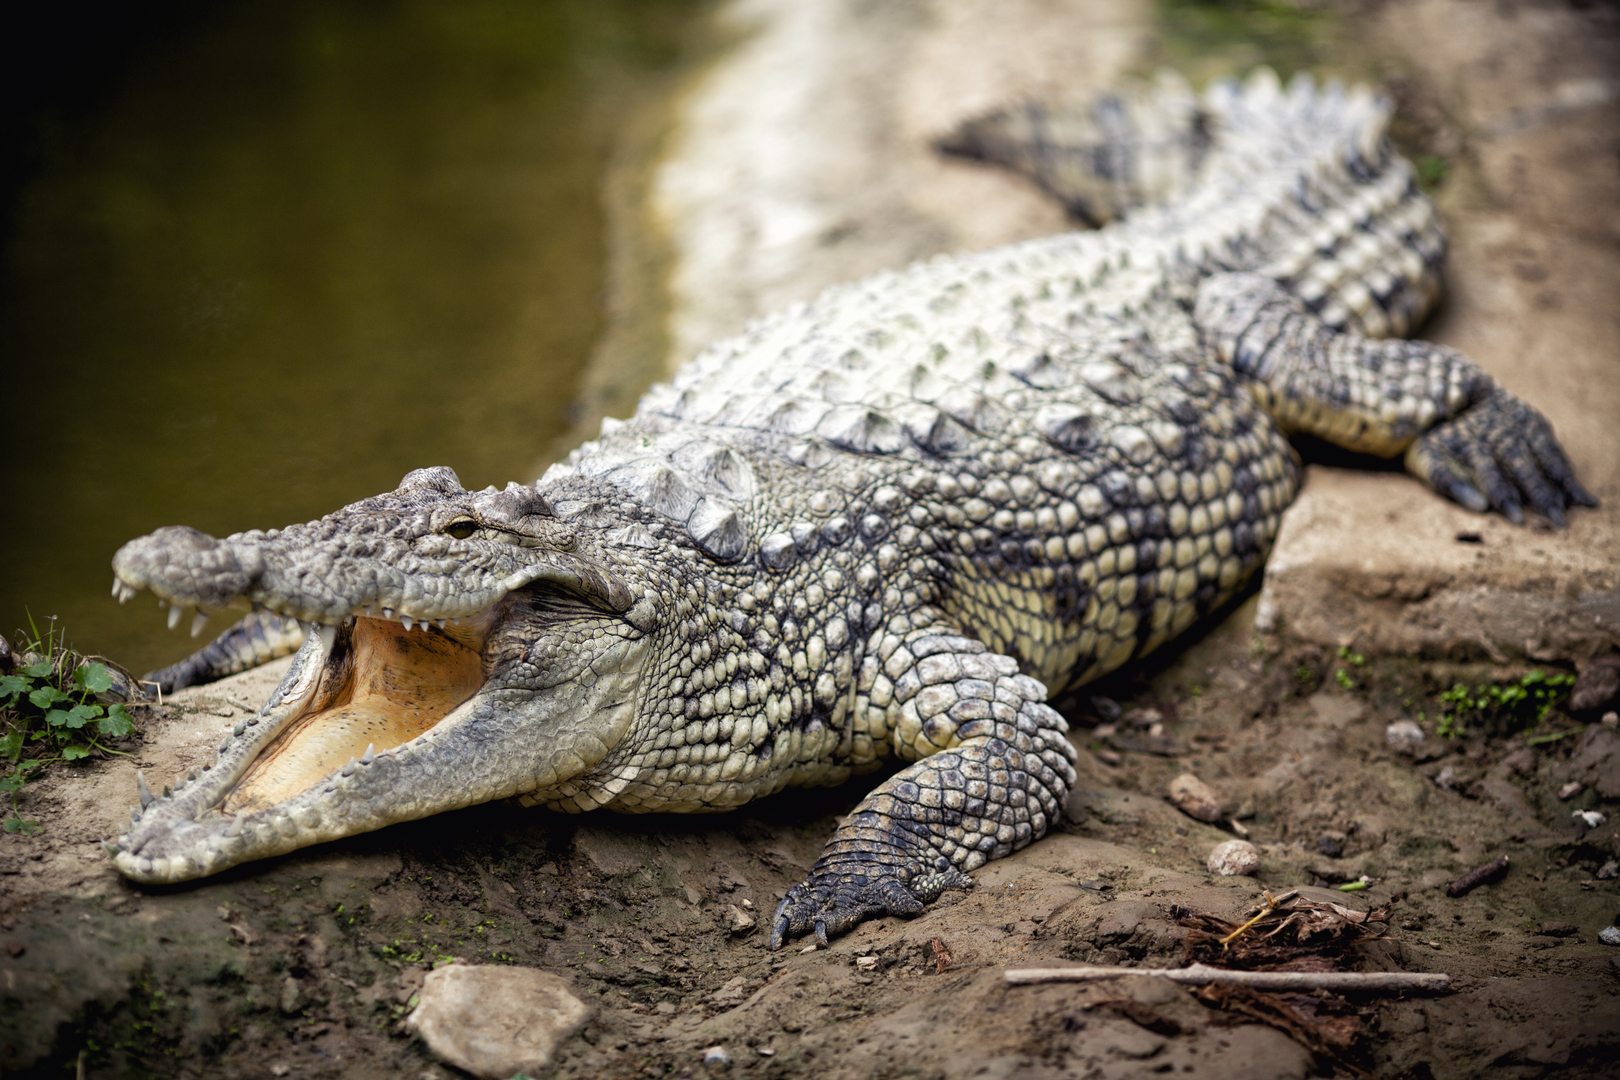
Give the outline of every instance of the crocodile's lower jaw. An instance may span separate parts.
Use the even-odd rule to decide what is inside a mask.
[[[305,643],[284,680],[256,715],[237,724],[224,741],[214,762],[154,796],[141,781],[141,805],[133,809],[130,830],[109,846],[121,874],[143,883],[174,883],[213,873],[228,866],[387,825],[401,818],[369,811],[377,791],[387,789],[438,724],[465,711],[484,683],[483,648],[485,616],[439,630],[420,622],[412,631],[394,620],[358,617],[339,627],[305,625]]]
[[[317,785],[341,767],[369,753],[391,750],[426,732],[476,692],[484,679],[479,651],[445,633],[428,629],[406,630],[400,622],[362,617],[340,629],[313,700],[255,759],[218,808],[227,815],[265,810]]]

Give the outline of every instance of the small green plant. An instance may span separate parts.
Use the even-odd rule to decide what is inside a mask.
[[[1340,646],[1337,654],[1340,660],[1346,662],[1355,667],[1360,667],[1366,664],[1366,657],[1362,654],[1352,652],[1348,646]],[[1344,667],[1340,667],[1335,672],[1335,679],[1339,686],[1346,690],[1354,690],[1357,684]]]
[[[1502,734],[1541,723],[1566,701],[1575,679],[1570,673],[1533,670],[1517,679],[1501,683],[1470,686],[1459,682],[1437,696],[1441,709],[1437,719],[1436,733],[1449,739],[1465,733],[1474,725],[1487,734]]]
[[[39,831],[39,823],[22,819],[18,804],[20,789],[53,762],[82,760],[94,752],[119,754],[101,741],[130,735],[134,730],[133,720],[123,704],[101,705],[94,700],[120,681],[106,664],[82,656],[66,646],[63,632],[51,622],[42,636],[30,616],[30,630],[20,650],[22,662],[0,677],[0,790],[10,797],[10,812],[0,824],[5,832],[27,834]]]
[[[1432,154],[1422,156],[1417,163],[1417,177],[1420,187],[1426,192],[1432,193],[1447,179],[1451,167],[1449,162],[1441,156]]]

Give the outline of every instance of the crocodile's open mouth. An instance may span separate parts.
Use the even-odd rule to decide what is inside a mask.
[[[221,802],[218,810],[228,815],[267,809],[311,788],[350,763],[396,748],[428,731],[474,695],[484,680],[477,621],[442,629],[421,623],[411,630],[396,620],[358,617],[337,628],[306,627],[306,636],[315,636],[326,654],[306,703],[287,719],[276,737],[259,752]]]

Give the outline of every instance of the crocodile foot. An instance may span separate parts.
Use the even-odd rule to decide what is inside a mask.
[[[816,869],[807,880],[793,887],[779,905],[773,919],[770,948],[777,951],[788,939],[814,931],[819,944],[826,945],[830,937],[845,933],[864,920],[891,915],[910,916],[918,914],[948,888],[970,888],[974,881],[968,874],[952,869],[933,873],[913,875],[898,867],[884,865],[852,867],[847,864],[839,868]]]
[[[1570,505],[1597,506],[1597,500],[1579,483],[1547,420],[1535,409],[1498,386],[1493,392],[1448,421],[1442,422],[1416,440],[1407,453],[1407,468],[1442,494],[1475,512],[1493,508],[1515,523],[1523,523],[1525,507],[1563,528],[1566,520],[1565,511]]]

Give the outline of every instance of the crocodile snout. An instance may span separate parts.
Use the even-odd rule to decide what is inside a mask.
[[[188,526],[171,526],[129,542],[117,551],[112,564],[119,584],[127,590],[149,589],[175,606],[194,606],[207,610],[221,608],[246,593],[263,573],[263,560],[257,545],[215,538]]]

